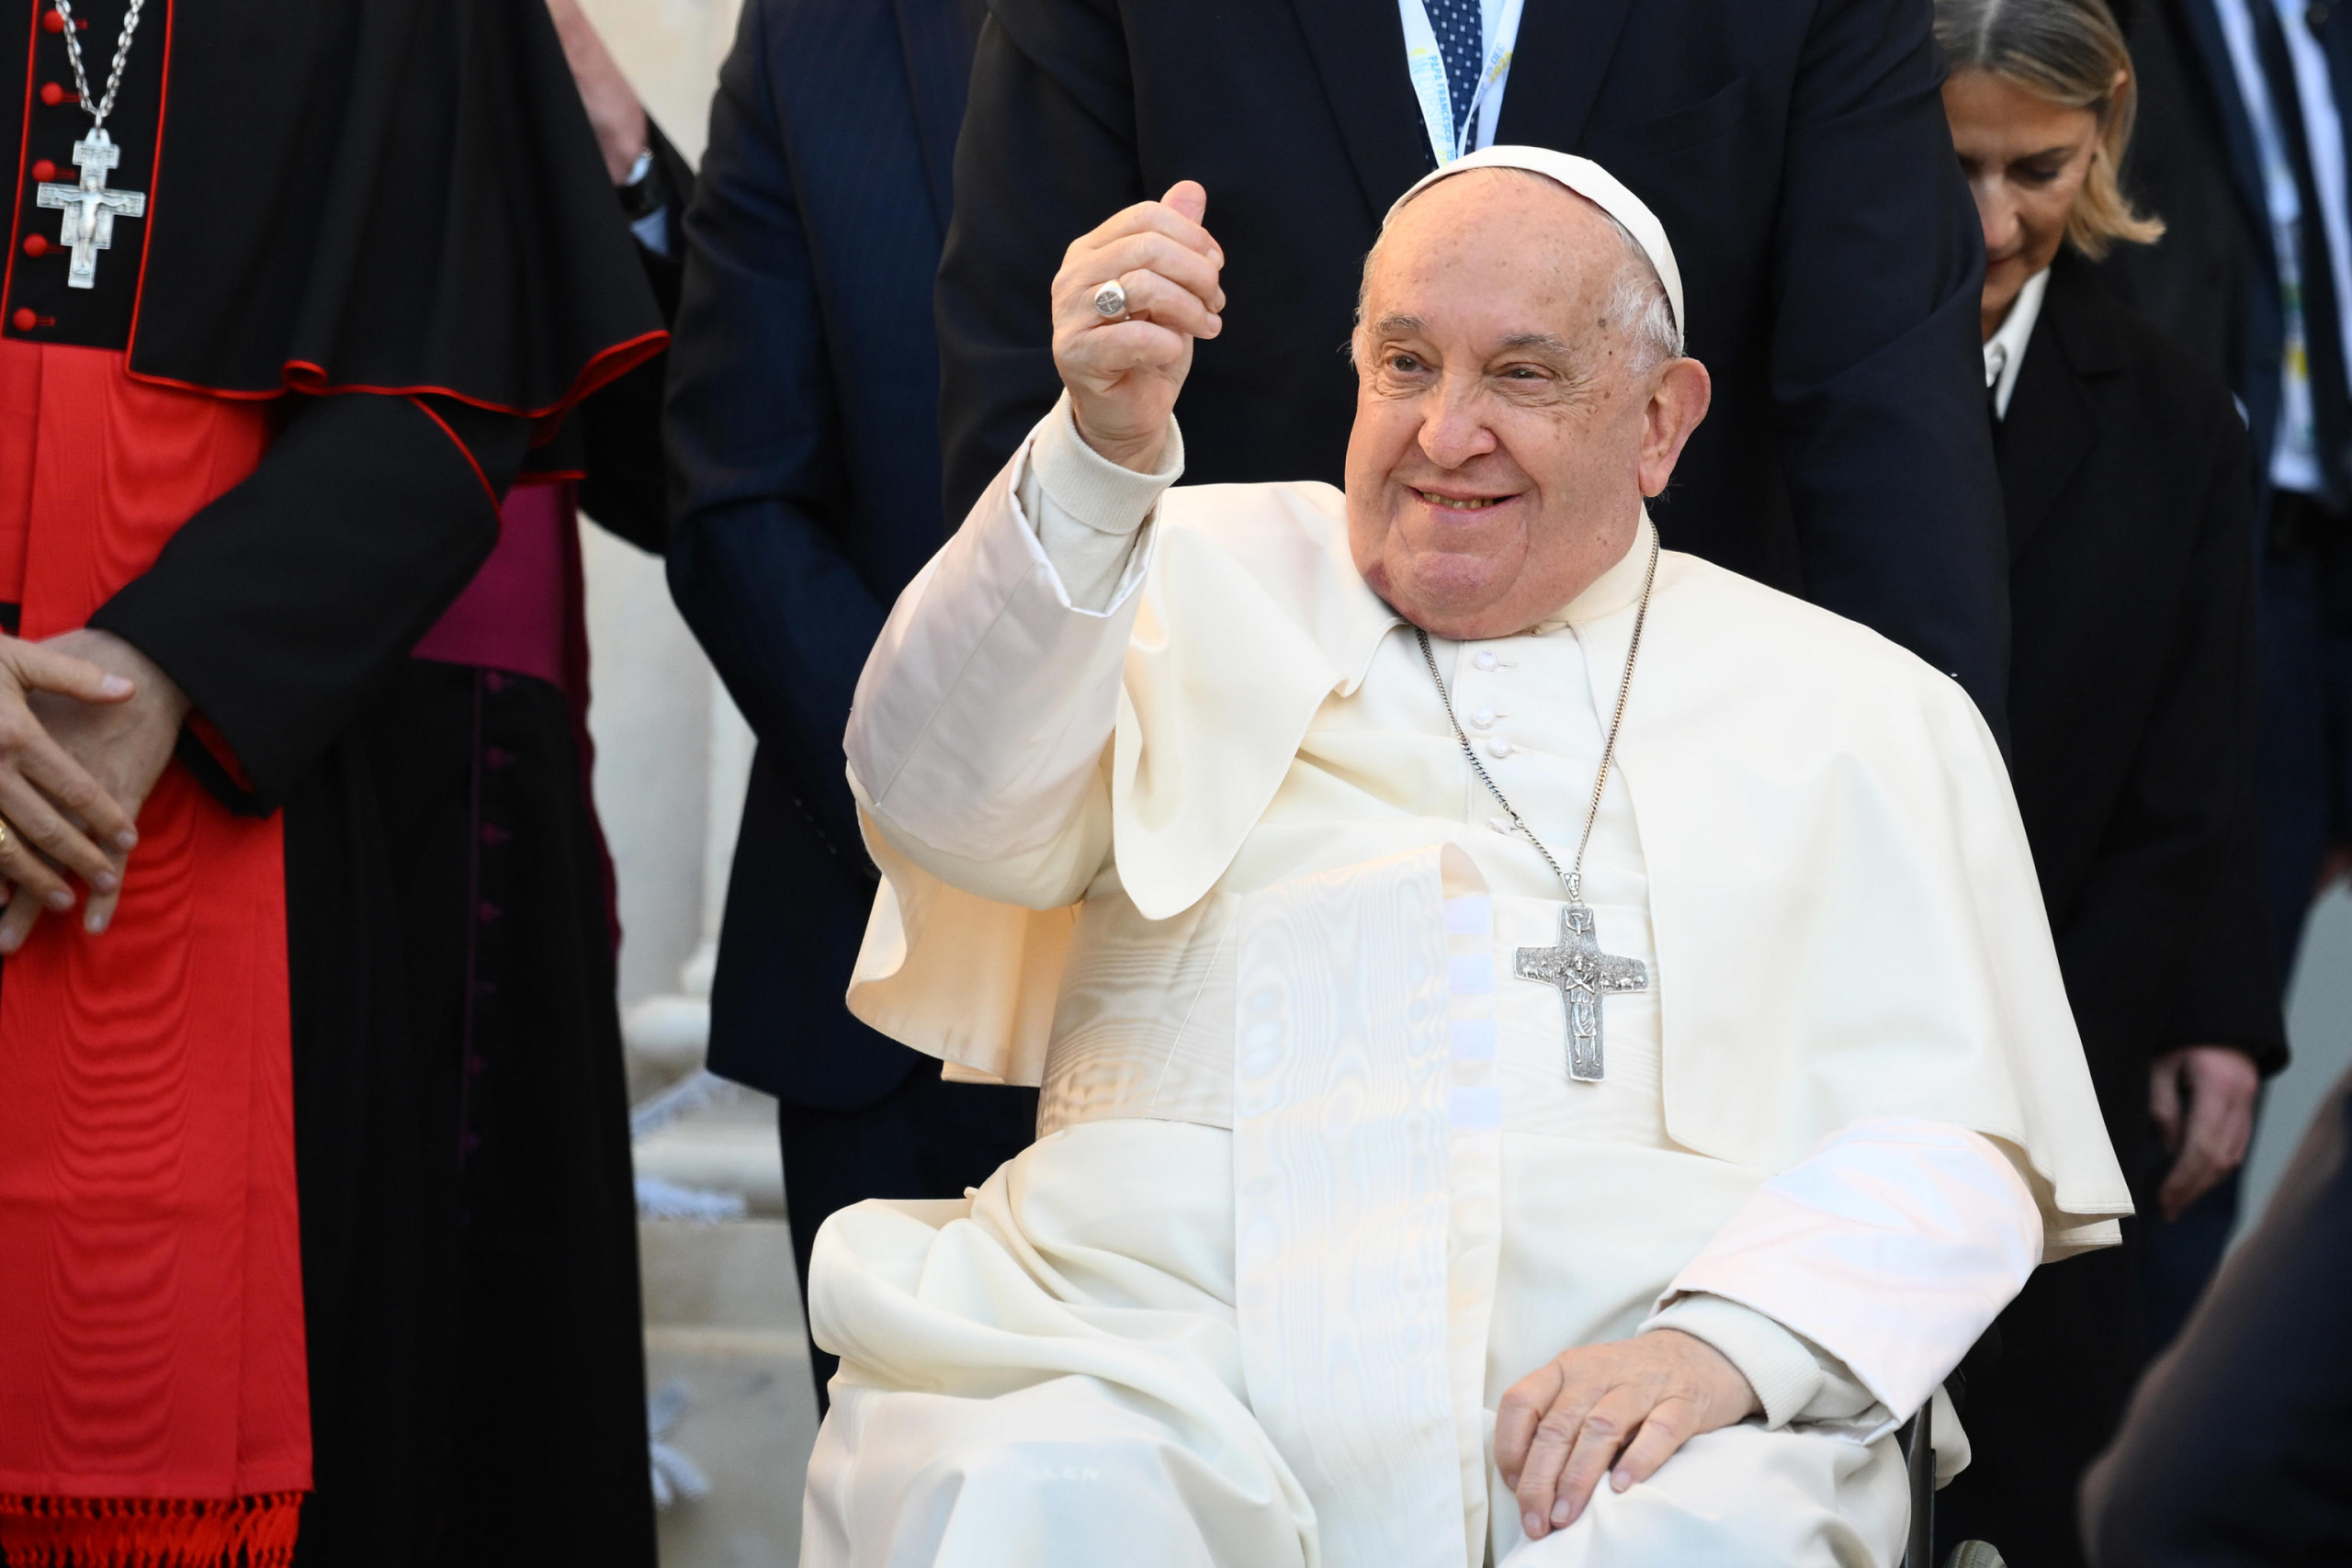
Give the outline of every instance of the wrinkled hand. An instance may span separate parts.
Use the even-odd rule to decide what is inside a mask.
[[[134,811],[121,804],[43,722],[57,706],[111,712],[133,696],[133,681],[74,655],[74,649],[0,635],[0,813],[9,829],[0,848],[0,878],[6,878],[13,908],[0,921],[28,928],[42,908],[65,909],[74,902],[65,874],[77,874],[95,890],[110,893],[118,886],[122,858],[135,841]],[[0,953],[15,950],[0,942]]]
[[[1191,367],[1194,339],[1217,336],[1226,298],[1217,279],[1224,254],[1202,224],[1207,194],[1196,181],[1178,181],[1161,200],[1129,207],[1070,245],[1053,284],[1054,355],[1058,373],[1071,395],[1078,431],[1097,453],[1133,470],[1148,473],[1159,459],[1173,406]],[[1127,299],[1127,316],[1115,321],[1100,316],[1093,302],[1100,288],[1112,280],[1120,282]]]
[[[1498,1470],[1518,1497],[1525,1536],[1535,1540],[1579,1517],[1604,1472],[1619,1493],[1648,1478],[1691,1437],[1736,1423],[1761,1407],[1752,1388],[1733,1364],[1709,1344],[1677,1330],[1660,1329],[1628,1339],[1567,1350],[1510,1388],[1498,1409],[1495,1443]]]
[[[2250,1143],[2259,1074],[2252,1060],[2241,1050],[2221,1045],[2196,1045],[2175,1050],[2158,1058],[2151,1068],[2150,1111],[2162,1136],[2165,1151],[2177,1156],[2158,1193],[2159,1209],[2169,1223],[2243,1164]]]
[[[83,628],[29,646],[47,659],[93,672],[96,698],[46,687],[29,699],[29,718],[89,785],[89,807],[68,807],[113,849],[91,863],[85,858],[52,857],[84,875],[93,891],[85,913],[85,930],[103,932],[113,918],[127,857],[136,842],[135,817],[172,754],[190,704],[173,681],[135,648],[110,633]],[[11,897],[0,919],[0,954],[17,952],[45,909],[70,908],[71,890],[61,903],[47,887],[63,888],[51,869],[25,863],[36,857],[0,857],[0,872],[38,897]],[[48,849],[11,805],[5,809],[9,821]]]

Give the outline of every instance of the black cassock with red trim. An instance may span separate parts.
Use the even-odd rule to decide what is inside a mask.
[[[106,129],[115,151],[102,186],[145,198],[116,209],[104,249],[81,235],[93,287],[74,287],[75,153],[92,133],[52,0],[0,0],[0,158],[15,173],[0,326],[0,574],[21,586],[26,542],[74,519],[41,513],[32,479],[60,450],[35,424],[84,417],[48,386],[37,411],[8,402],[40,383],[40,355],[85,349],[114,357],[119,384],[181,389],[255,408],[270,427],[259,465],[181,522],[156,556],[86,617],[161,664],[200,715],[178,755],[217,801],[243,814],[283,813],[287,969],[313,1489],[300,1515],[305,1568],[542,1562],[651,1568],[636,1243],[602,852],[582,787],[575,707],[546,683],[410,656],[498,543],[500,498],[582,399],[661,352],[663,322],[541,0],[144,0]],[[72,8],[90,88],[102,95],[130,0],[80,0]]]
[[[32,167],[47,163],[50,181],[75,182],[71,148],[90,130],[52,8],[28,0],[0,3],[0,36],[26,39],[27,69],[0,83],[0,137],[23,125],[25,148],[6,297],[8,333],[38,340],[129,348],[136,375],[242,397],[332,389],[437,391],[483,408],[547,414],[656,347],[662,324],[614,202],[562,54],[542,6],[492,0],[146,0],[107,130],[122,153],[109,182],[150,197],[146,217],[119,221],[95,291],[68,288],[58,212],[37,206]],[[86,0],[74,8],[90,87],[102,96],[126,0]]]

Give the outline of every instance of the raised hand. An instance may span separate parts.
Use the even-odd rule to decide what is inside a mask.
[[[1223,254],[1203,224],[1207,193],[1196,181],[1178,181],[1161,199],[1129,207],[1070,245],[1053,284],[1054,353],[1057,370],[1070,394],[1078,429],[1090,446],[1107,458],[1136,471],[1151,471],[1160,458],[1173,406],[1191,366],[1194,339],[1217,336],[1226,299],[1218,280]],[[1097,308],[1098,295],[1114,281],[1125,292],[1125,313],[1106,317]]]
[[[1576,1521],[1605,1473],[1618,1493],[1647,1479],[1690,1438],[1738,1422],[1760,1407],[1751,1386],[1728,1359],[1705,1342],[1672,1329],[1660,1329],[1634,1338],[1569,1349],[1512,1386],[1498,1406],[1495,1436],[1497,1469],[1517,1495],[1524,1535],[1534,1540]]]

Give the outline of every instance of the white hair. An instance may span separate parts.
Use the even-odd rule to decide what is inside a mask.
[[[1669,360],[1683,356],[1686,340],[1657,268],[1630,230],[1613,215],[1593,204],[1595,209],[1619,239],[1624,251],[1611,288],[1603,321],[1624,335],[1632,346],[1631,374],[1644,377]],[[1355,317],[1357,327],[1362,327],[1370,274],[1389,226],[1385,221],[1363,264]],[[1531,170],[1498,168],[1486,171],[1538,181],[1565,189],[1548,176]],[[1352,358],[1353,334],[1347,349]]]
[[[1653,263],[1630,231],[1613,216],[1604,211],[1600,214],[1619,237],[1625,251],[1612,285],[1605,320],[1627,335],[1634,347],[1633,369],[1635,375],[1645,375],[1685,352],[1685,336],[1674,314],[1668,296]]]

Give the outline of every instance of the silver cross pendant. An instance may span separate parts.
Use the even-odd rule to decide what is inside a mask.
[[[1640,960],[1604,953],[1597,942],[1592,908],[1572,901],[1561,909],[1561,935],[1556,946],[1518,948],[1515,969],[1518,977],[1553,986],[1562,992],[1566,1019],[1569,1077],[1578,1081],[1598,1082],[1604,1077],[1603,1041],[1600,1000],[1602,993],[1639,992],[1647,988],[1646,966]]]
[[[97,127],[74,146],[72,161],[82,171],[78,185],[42,183],[37,188],[38,206],[62,210],[61,243],[73,253],[67,283],[72,288],[94,288],[96,251],[110,248],[115,218],[143,218],[146,199],[144,193],[107,188],[107,174],[120,163],[120,152],[103,127]]]

